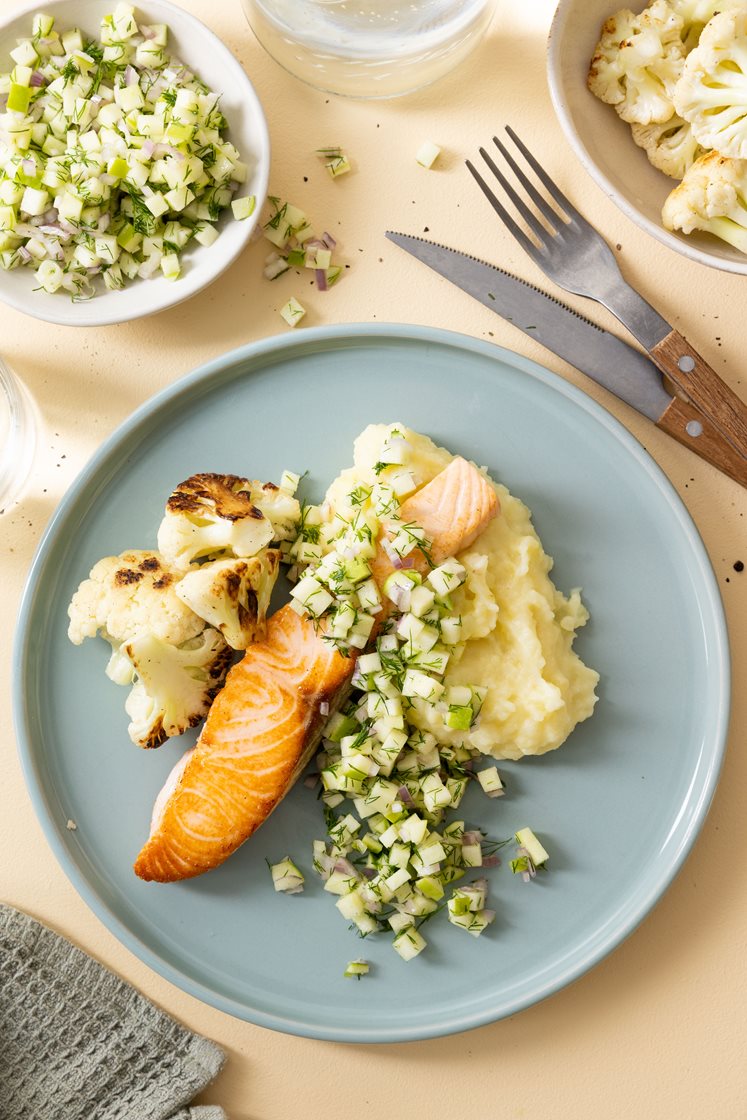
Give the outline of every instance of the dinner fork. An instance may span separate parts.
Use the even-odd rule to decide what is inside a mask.
[[[679,397],[693,405],[720,433],[742,459],[747,458],[747,407],[678,331],[623,278],[614,255],[603,237],[577,210],[509,125],[504,129],[530,169],[530,175],[498,136],[494,136],[495,156],[481,146],[479,153],[525,224],[524,230],[469,159],[466,166],[508,230],[547,276],[565,290],[595,300],[607,308],[645,348]],[[524,193],[519,192],[495,160],[498,152],[513,173]]]

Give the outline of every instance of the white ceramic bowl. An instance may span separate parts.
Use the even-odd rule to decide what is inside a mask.
[[[622,5],[615,0],[559,0],[549,37],[547,63],[550,92],[560,124],[582,164],[608,196],[629,218],[668,247],[694,261],[729,272],[747,274],[747,257],[708,234],[683,235],[666,230],[661,223],[661,211],[665,198],[677,183],[652,167],[643,151],[633,143],[629,126],[618,117],[612,106],[604,104],[587,90],[586,81],[589,65],[603,22]]]
[[[258,202],[252,217],[237,222],[228,209],[219,222],[220,236],[209,248],[195,244],[184,252],[182,277],[172,282],[163,277],[129,282],[121,291],[108,291],[102,287],[91,300],[76,302],[61,292],[52,294],[33,290],[37,285],[32,269],[18,268],[8,273],[0,268],[0,300],[36,318],[65,325],[94,326],[131,320],[159,312],[196,294],[217,278],[235,260],[248,243],[266,195],[270,161],[270,145],[266,119],[258,97],[246,73],[225,45],[204,24],[168,0],[145,0],[135,5],[137,18],[147,23],[166,23],[169,28],[169,51],[197,74],[213,90],[222,93],[221,108],[229,124],[228,134],[250,169],[240,194],[255,194]],[[9,51],[15,47],[17,38],[29,35],[33,13],[40,10],[55,17],[56,30],[78,27],[96,38],[101,18],[113,10],[117,0],[38,0],[0,23],[0,70],[9,69]]]

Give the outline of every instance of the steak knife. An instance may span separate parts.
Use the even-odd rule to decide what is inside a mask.
[[[484,305],[650,419],[661,429],[741,485],[747,488],[747,460],[693,402],[668,391],[659,370],[648,357],[539,289],[497,267],[462,252],[416,236],[387,230],[386,237]]]

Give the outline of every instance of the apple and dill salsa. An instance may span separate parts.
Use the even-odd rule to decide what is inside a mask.
[[[87,299],[95,294],[97,282],[114,291],[134,280],[162,276],[174,281],[181,274],[183,250],[194,243],[207,248],[220,235],[216,223],[227,209],[238,219],[249,218],[256,204],[253,196],[237,197],[248,168],[227,136],[227,122],[220,108],[220,96],[168,51],[168,26],[139,23],[132,5],[121,3],[101,21],[98,38],[92,40],[80,28],[57,29],[52,15],[35,14],[29,32],[10,53],[13,68],[0,74],[0,267],[8,271],[22,266],[34,269],[41,289]]]

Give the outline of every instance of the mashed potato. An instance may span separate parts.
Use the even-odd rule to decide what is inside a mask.
[[[578,723],[590,717],[595,706],[598,674],[583,663],[573,649],[576,632],[589,618],[577,589],[567,597],[557,590],[549,576],[554,561],[543,550],[526,506],[502,485],[494,483],[502,509],[470,549],[459,556],[469,573],[465,586],[454,596],[455,613],[462,613],[465,641],[453,654],[445,683],[483,685],[489,690],[479,717],[469,732],[451,730],[441,721],[437,728],[428,724],[439,717],[432,706],[412,719],[425,729],[435,731],[440,742],[462,742],[498,759],[511,759],[544,753],[560,746]],[[333,482],[326,496],[331,505],[359,482],[375,482],[374,468],[386,436],[395,427],[405,434],[413,449],[408,464],[421,486],[446,467],[454,456],[425,436],[398,425],[370,425],[355,441],[354,465]]]

